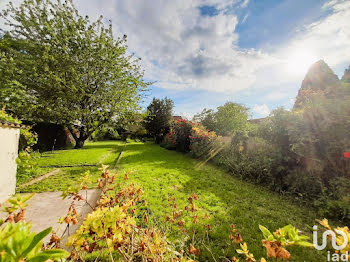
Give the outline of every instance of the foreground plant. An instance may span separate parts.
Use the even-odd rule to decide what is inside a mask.
[[[37,234],[31,232],[31,224],[22,221],[18,223],[7,223],[3,224],[0,228],[0,262],[20,262],[24,261],[31,262],[38,262],[52,260],[56,260],[55,261],[67,258],[70,255],[67,251],[59,249],[42,250],[43,240],[47,235],[51,232],[52,228],[48,228]]]
[[[115,175],[109,174],[108,166],[102,166],[101,171],[101,177],[97,182],[99,187],[102,188],[102,194],[97,206],[91,214],[89,214],[80,227],[74,234],[69,237],[67,245],[74,248],[70,258],[73,260],[85,259],[90,253],[96,258],[102,257],[106,260],[113,261],[116,259],[124,261],[187,261],[181,253],[177,252],[168,240],[164,232],[149,223],[149,213],[147,207],[147,203],[143,197],[143,191],[141,187],[135,184],[128,183],[130,172],[125,173],[123,177],[123,183],[115,183]],[[79,191],[79,187],[77,187],[74,192],[69,193],[77,200],[84,200]],[[85,183],[80,184],[81,189],[86,187]],[[70,210],[67,216],[72,217]],[[65,221],[68,225],[71,221]]]
[[[30,262],[38,262],[52,260],[61,261],[69,256],[69,252],[59,249],[45,249],[43,245],[43,239],[52,231],[51,227],[44,230],[37,234],[31,231],[31,224],[24,221],[25,219],[25,207],[27,206],[27,202],[33,195],[33,194],[25,196],[17,195],[8,200],[3,210],[8,213],[8,217],[0,223],[0,262],[21,262],[25,261]]]
[[[312,243],[305,241],[309,239],[309,237],[305,235],[299,235],[299,230],[291,225],[288,225],[278,229],[272,234],[266,227],[260,225],[259,227],[263,234],[265,239],[262,242],[267,251],[267,258],[277,258],[287,260],[291,258],[291,254],[289,252],[285,247],[289,246],[296,245],[304,247],[313,247]]]
[[[343,227],[332,228],[329,224],[328,220],[326,219],[321,220],[323,221],[318,221],[324,228],[334,233],[332,234],[337,237],[335,239],[337,245],[340,247],[345,245],[345,247],[339,251],[342,254],[346,254],[350,253],[350,230],[347,226]],[[350,260],[350,256],[349,254],[347,259]],[[347,244],[344,242],[346,242],[345,237],[347,240]]]

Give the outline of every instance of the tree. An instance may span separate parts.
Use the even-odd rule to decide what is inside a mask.
[[[8,111],[20,117],[19,112],[30,111],[28,105],[32,99],[28,92],[26,92],[25,87],[17,80],[21,77],[24,67],[29,65],[26,60],[26,56],[20,51],[25,41],[23,40],[14,41],[10,38],[8,34],[6,34],[0,37],[0,108],[6,107],[6,111]]]
[[[225,136],[231,135],[237,131],[241,131],[245,129],[247,125],[248,113],[248,108],[240,104],[232,102],[226,102],[223,106],[219,106],[215,114],[216,124],[216,130],[217,134]]]
[[[208,129],[212,131],[215,131],[218,135],[227,136],[233,135],[236,132],[243,131],[247,128],[248,110],[250,110],[246,107],[237,103],[227,102],[223,106],[219,106],[216,111],[209,109],[205,109],[200,113],[194,116],[194,121],[200,123]]]
[[[193,120],[193,121],[201,124],[205,127],[211,131],[215,131],[216,127],[216,123],[215,114],[214,110],[204,108],[201,113],[194,115]]]
[[[152,135],[154,138],[156,143],[160,143],[164,136],[169,132],[171,123],[174,104],[172,100],[167,98],[161,99],[154,98],[150,104],[147,108],[149,115],[145,120],[145,127],[151,136]]]
[[[127,55],[126,36],[115,39],[111,24],[107,28],[102,21],[102,15],[96,22],[90,22],[89,17],[82,17],[74,6],[72,1],[54,3],[49,0],[25,0],[19,7],[15,7],[10,3],[2,15],[6,22],[11,28],[6,34],[12,43],[22,43],[18,51],[10,45],[11,54],[15,54],[1,62],[12,59],[15,69],[22,71],[18,76],[11,74],[0,81],[0,86],[7,85],[14,81],[25,90],[27,95],[32,99],[26,105],[33,110],[17,112],[20,116],[29,120],[50,122],[64,125],[69,128],[76,142],[76,148],[81,148],[86,140],[98,127],[139,108],[138,103],[144,90],[148,84],[143,81],[143,73],[136,58]]]

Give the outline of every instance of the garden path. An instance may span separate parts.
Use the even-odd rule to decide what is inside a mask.
[[[32,231],[37,233],[51,226],[54,232],[55,231],[60,238],[66,228],[66,224],[59,224],[58,222],[61,217],[65,217],[70,206],[73,200],[70,198],[63,199],[60,197],[62,192],[45,192],[36,194],[27,202],[28,206],[26,209],[26,221],[31,222],[32,224]],[[91,212],[91,208],[85,202],[81,201],[80,202],[76,201],[75,205],[78,215],[79,223],[76,225],[70,226],[69,231],[70,235],[74,232],[82,222],[86,215]],[[100,190],[96,189],[87,190],[87,198],[89,203],[93,206],[95,206],[100,196]],[[0,218],[5,218],[6,214],[0,210]],[[44,239],[44,243],[50,240],[50,235]],[[85,189],[81,194],[85,197]]]

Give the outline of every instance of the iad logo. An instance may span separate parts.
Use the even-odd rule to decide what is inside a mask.
[[[322,250],[326,247],[327,243],[327,236],[330,235],[333,249],[337,250],[341,250],[345,248],[346,247],[348,243],[348,239],[346,233],[336,229],[334,231],[338,234],[342,236],[344,240],[342,245],[340,246],[337,245],[336,238],[336,234],[331,230],[327,230],[323,233],[322,238],[322,245],[318,245],[318,239],[317,241],[318,236],[318,232],[317,231],[318,227],[319,226],[315,225],[313,227],[313,243],[314,247],[318,250]]]
[[[316,224],[313,228],[313,244],[316,250],[322,250],[326,248],[327,242],[327,237],[331,235],[331,241],[333,249],[337,250],[338,251],[343,250],[347,245],[349,240],[345,232],[335,229],[334,232],[332,230],[328,230],[323,233],[322,238],[322,244],[318,246],[318,234],[317,230],[318,228]],[[327,260],[330,261],[349,261],[349,253],[347,252],[341,254],[337,253],[331,254],[330,250],[329,252],[328,250]],[[343,237],[343,242],[339,247],[336,241],[336,236],[335,232]]]

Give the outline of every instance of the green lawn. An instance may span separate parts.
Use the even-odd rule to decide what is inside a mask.
[[[51,171],[57,169],[57,167],[50,168],[46,168],[46,166],[62,166],[69,165],[73,166],[77,165],[77,167],[66,167],[60,168],[60,172],[57,174],[30,186],[28,186],[19,190],[21,192],[40,192],[64,190],[75,183],[79,182],[82,173],[89,171],[91,174],[94,181],[99,177],[99,172],[98,168],[103,164],[114,166],[116,160],[123,146],[124,145],[117,141],[103,141],[99,142],[90,142],[85,145],[83,149],[78,149],[62,150],[51,152],[44,152],[39,160],[38,158],[38,165],[42,166],[40,174],[43,174]],[[95,166],[78,166],[80,165],[97,165]],[[27,182],[25,180],[21,183]]]
[[[256,257],[266,256],[265,250],[261,244],[262,235],[258,228],[259,224],[263,225],[273,230],[288,224],[292,224],[311,236],[312,232],[312,227],[315,223],[316,215],[312,209],[301,207],[289,200],[258,186],[247,183],[234,178],[223,170],[210,164],[203,167],[199,170],[195,168],[198,161],[187,156],[173,151],[169,151],[151,143],[129,143],[126,147],[120,162],[121,169],[119,173],[129,170],[131,171],[130,180],[143,185],[146,198],[153,213],[162,221],[170,210],[167,196],[176,196],[177,200],[185,205],[188,196],[192,193],[197,193],[200,197],[200,206],[211,213],[213,227],[209,236],[213,244],[212,248],[216,257],[224,256],[232,257],[235,253],[233,247],[228,247],[228,238],[231,223],[235,224],[250,248]],[[290,248],[292,256],[292,261],[326,261],[326,254],[307,248]],[[212,261],[211,255],[203,249],[201,261]]]
[[[209,235],[212,251],[216,257],[232,257],[235,253],[235,247],[229,245],[230,226],[233,222],[241,233],[244,240],[256,257],[266,256],[265,248],[261,245],[262,235],[258,228],[259,224],[263,225],[273,230],[288,224],[292,224],[308,235],[312,235],[312,227],[315,223],[316,214],[312,209],[301,206],[291,200],[258,186],[237,179],[218,167],[208,164],[200,168],[196,168],[198,161],[186,155],[164,149],[152,143],[128,143],[125,147],[121,141],[89,143],[83,150],[70,150],[58,151],[48,157],[40,160],[41,165],[49,165],[92,163],[102,162],[113,167],[120,151],[124,148],[124,152],[116,170],[111,170],[118,173],[118,179],[122,180],[124,172],[131,171],[130,180],[142,185],[152,214],[162,223],[171,210],[168,200],[169,196],[176,196],[179,206],[185,206],[189,195],[194,192],[200,196],[199,204],[202,210],[211,214],[211,220],[212,228]],[[97,167],[79,167],[75,168],[62,168],[60,173],[36,184],[21,190],[25,192],[36,192],[62,190],[79,181],[83,172],[89,170],[95,179],[101,175]],[[288,248],[292,255],[291,261],[326,261],[326,254],[307,248]],[[200,261],[213,261],[210,254],[202,246]]]
[[[52,152],[47,152],[43,153],[38,161],[38,166],[65,165],[72,165],[97,164],[101,161],[109,160],[107,159],[113,155],[111,154],[118,149],[118,145],[116,141],[102,141],[98,142],[89,142],[81,149],[60,150]]]

